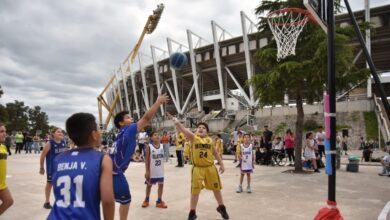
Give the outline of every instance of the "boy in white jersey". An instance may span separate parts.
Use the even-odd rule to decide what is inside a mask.
[[[247,175],[247,193],[251,193],[252,191],[250,186],[251,178],[251,173],[253,172],[254,166],[255,156],[253,152],[253,147],[251,143],[250,135],[248,134],[244,134],[243,138],[243,142],[244,143],[239,146],[237,146],[237,150],[239,147],[240,149],[238,157],[240,161],[241,166],[240,167],[241,172],[240,179],[240,183],[236,192],[239,193],[243,192],[243,190],[242,185],[245,174]]]
[[[158,198],[156,202],[156,208],[168,208],[164,201],[162,201],[163,186],[164,180],[164,150],[163,145],[159,142],[161,142],[161,135],[157,132],[151,132],[151,143],[145,146],[145,180],[146,178],[145,184],[147,184],[146,189],[146,196],[144,201],[141,207],[145,208],[149,206],[149,198],[151,190],[152,185],[158,183]]]

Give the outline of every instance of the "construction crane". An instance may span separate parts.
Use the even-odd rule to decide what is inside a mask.
[[[152,34],[155,29],[161,17],[162,13],[164,9],[164,5],[162,4],[157,5],[157,9],[153,10],[153,14],[148,16],[147,21],[139,38],[136,44],[129,54],[121,64],[121,65],[128,64],[127,72],[131,73],[130,67],[134,62],[137,55],[142,42],[146,34]],[[115,107],[120,97],[119,98],[120,90],[119,92],[120,87],[119,84],[113,99],[111,105],[110,105],[105,101],[104,96],[105,93],[111,84],[112,84],[116,77],[116,72],[113,75],[97,98],[98,102],[99,123],[102,129],[105,130],[111,119],[115,114]],[[103,107],[108,111],[108,115],[106,119],[103,125],[103,114],[102,116]]]

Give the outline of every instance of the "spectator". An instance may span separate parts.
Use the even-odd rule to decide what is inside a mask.
[[[308,132],[306,135],[305,148],[304,153],[305,159],[306,161],[310,161],[312,166],[313,166],[314,170],[314,172],[320,172],[318,169],[316,161],[315,153],[315,149],[314,136],[312,132]]]
[[[143,159],[144,158],[143,154],[144,156],[144,148],[146,143],[147,145],[148,141],[148,136],[144,129],[141,129],[139,133],[138,134],[138,144],[139,150],[141,154],[141,158]]]
[[[36,134],[33,138],[33,145],[35,155],[37,153],[41,154],[40,153],[40,139],[38,135]]]
[[[348,136],[344,135],[346,136],[343,136],[342,141],[342,150],[344,151],[345,155],[348,155],[347,150],[348,152]]]
[[[12,144],[12,140],[11,136],[7,134],[5,138],[4,145],[6,146],[7,150],[9,156],[12,155],[11,150],[10,151]]]
[[[231,138],[230,136],[232,146],[231,150],[234,154],[235,155],[235,159],[234,159],[233,163],[236,163],[237,161],[237,156],[236,152],[238,144],[239,134],[242,133],[240,127],[237,127],[236,130],[231,133]]]
[[[265,163],[266,165],[270,164],[271,160],[272,152],[272,142],[273,132],[269,130],[267,125],[264,126],[263,137],[263,142],[265,149],[266,147]]]
[[[167,132],[166,130],[165,132],[164,130],[163,135],[161,138],[161,143],[163,144],[164,154],[165,161],[168,162],[170,154],[169,156],[170,139],[171,141],[171,139],[168,133]]]
[[[23,141],[24,137],[22,133],[19,130],[15,136],[15,140],[16,146],[15,153],[16,155],[19,151],[19,155],[20,154],[23,147]]]
[[[178,163],[176,167],[182,167],[184,166],[183,161],[183,153],[185,137],[183,133],[182,132],[178,132],[176,136],[176,141],[175,145],[176,147],[176,151],[177,161]]]
[[[390,157],[389,153],[385,153],[387,154],[382,158],[381,162],[382,166],[382,172],[377,175],[383,176],[387,176],[390,177]]]
[[[365,148],[365,144],[366,145],[363,137],[360,137],[360,145],[359,150],[363,150]]]
[[[293,162],[295,162],[294,151],[295,144],[294,141],[295,139],[293,134],[291,130],[289,129],[288,129],[284,138],[285,145],[285,149],[288,155],[289,161],[289,166],[293,166]]]
[[[320,159],[322,159],[322,155],[326,156],[325,155],[325,148],[324,143],[326,136],[325,132],[323,131],[323,127],[321,126],[318,127],[318,132],[316,134],[316,138],[315,136],[317,143],[318,148],[318,152]]]

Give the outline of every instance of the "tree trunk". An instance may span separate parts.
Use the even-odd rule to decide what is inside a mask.
[[[302,92],[300,88],[298,88],[296,96],[296,101],[297,117],[295,131],[296,132],[295,139],[295,153],[294,151],[295,157],[295,171],[298,172],[302,172],[302,151],[302,142],[303,132],[304,114],[303,107]]]

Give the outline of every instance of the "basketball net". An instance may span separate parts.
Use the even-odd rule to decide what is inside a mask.
[[[268,14],[268,23],[277,43],[277,60],[278,62],[286,57],[290,55],[295,55],[295,51],[297,40],[299,35],[302,31],[308,20],[310,15],[308,11],[303,9],[297,8],[286,8],[280,10],[274,11]]]

